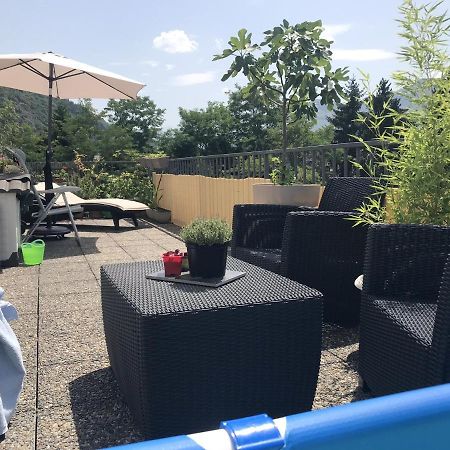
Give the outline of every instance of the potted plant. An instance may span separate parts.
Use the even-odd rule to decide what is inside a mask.
[[[159,179],[157,185],[153,185],[153,189],[152,194],[147,212],[147,217],[159,223],[169,223],[171,219],[171,211],[160,207],[159,204],[163,196],[160,186],[162,180],[162,176],[159,176]]]
[[[152,153],[148,154],[145,158],[141,158],[140,163],[146,168],[152,170],[164,170],[168,168],[170,159],[165,152],[159,151],[161,152]]]
[[[253,203],[258,204],[274,204],[315,207],[319,204],[322,188],[320,184],[297,184],[295,179],[294,172],[292,168],[283,171],[280,157],[272,158],[273,169],[270,175],[272,184],[253,184]]]
[[[219,278],[224,276],[226,268],[227,249],[231,239],[232,231],[229,225],[224,221],[220,219],[202,219],[200,218],[195,220],[181,230],[180,236],[186,244],[187,249],[190,273],[192,277],[207,278]]]
[[[229,45],[221,54],[215,56],[214,61],[232,57],[233,60],[228,71],[222,76],[222,82],[242,72],[248,78],[248,84],[243,89],[244,98],[257,94],[263,101],[279,109],[281,119],[282,137],[282,152],[278,170],[278,177],[272,177],[273,185],[255,186],[254,191],[258,203],[276,203],[317,206],[320,194],[320,186],[311,187],[304,185],[295,185],[287,153],[289,125],[300,119],[314,120],[318,110],[316,105],[318,101],[330,109],[343,98],[344,93],[340,83],[347,80],[347,68],[339,68],[333,71],[331,67],[332,52],[330,48],[332,43],[323,37],[323,29],[321,21],[307,22],[291,25],[286,19],[279,26],[264,32],[264,40],[259,44],[252,43],[252,34],[245,29],[241,29],[236,36],[230,38]]]

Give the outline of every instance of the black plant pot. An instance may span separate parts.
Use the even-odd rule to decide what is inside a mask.
[[[226,268],[227,250],[229,243],[221,244],[216,244],[208,246],[187,243],[187,248],[190,274],[192,277],[205,278],[219,278],[224,276]]]

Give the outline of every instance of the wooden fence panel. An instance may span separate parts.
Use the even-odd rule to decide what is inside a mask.
[[[253,194],[252,185],[259,183],[270,183],[270,181],[260,178],[233,179],[227,178],[214,178],[197,175],[154,174],[153,179],[156,186],[160,177],[162,177],[160,188],[163,195],[159,205],[163,208],[171,210],[173,223],[182,227],[198,217],[211,218],[222,218],[231,225],[234,204],[253,203]]]

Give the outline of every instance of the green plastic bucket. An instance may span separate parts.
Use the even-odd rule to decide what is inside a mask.
[[[28,266],[37,265],[41,264],[43,260],[44,256],[45,246],[45,242],[41,238],[30,243],[25,243],[21,245],[21,248],[24,264]]]

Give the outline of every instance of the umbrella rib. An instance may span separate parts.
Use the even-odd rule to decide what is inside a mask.
[[[61,75],[54,79],[59,80],[61,80],[72,77],[82,75],[86,72],[84,72],[81,71],[76,73],[71,74],[69,73],[76,71],[76,69],[72,69],[74,70],[69,71],[64,74]]]
[[[26,69],[30,71],[39,76],[48,80],[49,78],[49,77],[45,75],[37,69],[30,65],[26,62],[22,60],[21,59],[22,63],[21,65]],[[33,61],[35,61],[34,59]]]
[[[115,91],[120,93],[130,99],[134,99],[134,97],[106,82],[97,77],[89,72],[81,71],[78,73],[71,73],[78,69],[72,69],[68,71],[57,77],[52,78],[56,83],[57,96],[59,97],[58,81],[63,79],[84,74],[89,76],[93,78],[103,84],[109,87]],[[25,61],[20,58],[21,63],[16,63],[6,67],[0,69],[0,71],[6,70],[18,66],[22,66],[26,69],[43,78],[49,80],[49,77],[41,72],[37,69],[28,63],[40,60],[36,58],[29,61]]]
[[[79,73],[74,74],[70,75],[68,75],[75,71],[78,69],[71,69],[66,72],[58,76],[55,76],[54,80],[58,80],[74,76],[79,75]]]
[[[133,97],[118,89],[106,82],[100,79],[92,74],[88,72],[84,72],[85,74],[90,76],[100,82],[106,85],[116,91],[126,96],[130,99],[133,99]]]
[[[0,68],[0,71],[6,70],[17,66],[20,66],[26,63],[24,62],[26,61],[20,60],[21,61],[20,63],[16,63],[6,67],[2,68]],[[36,61],[38,59],[34,59],[29,61],[30,62]]]

